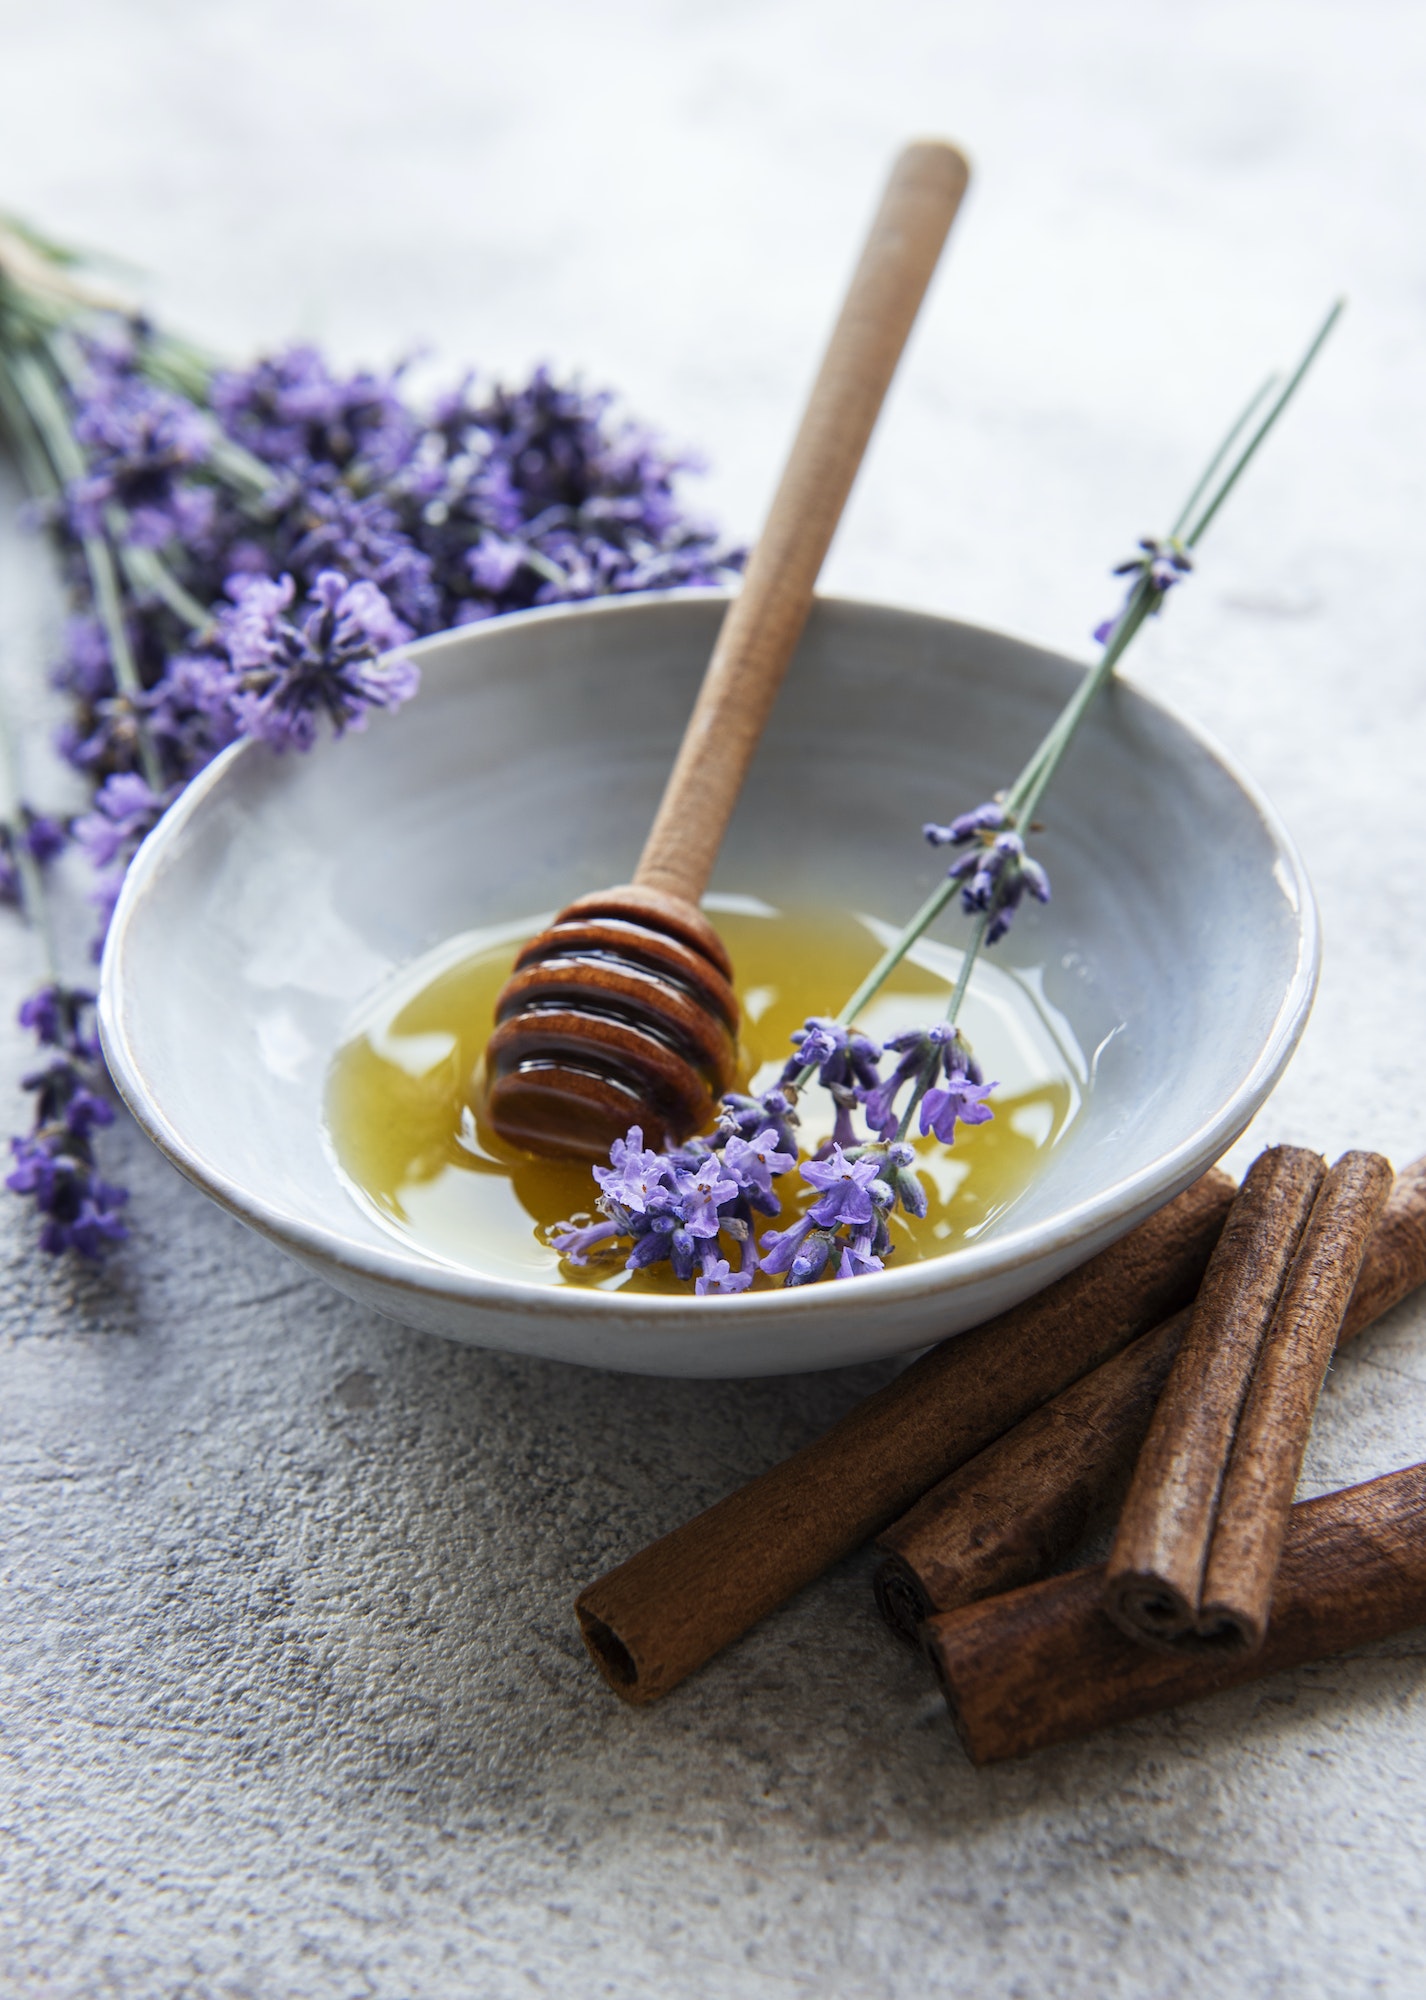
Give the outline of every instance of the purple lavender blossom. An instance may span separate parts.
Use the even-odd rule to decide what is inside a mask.
[[[14,1165],[5,1182],[10,1191],[33,1198],[44,1220],[39,1239],[42,1248],[54,1255],[71,1248],[94,1260],[129,1233],[116,1213],[127,1200],[127,1191],[102,1180],[93,1153],[93,1133],[113,1122],[113,1109],[97,1091],[99,1049],[92,1018],[93,996],[89,992],[50,985],[29,998],[20,1009],[20,1020],[52,1053],[49,1064],[23,1079],[23,1086],[36,1100],[33,1131],[10,1142]]]
[[[309,345],[295,345],[244,370],[222,371],[214,377],[211,390],[213,407],[228,434],[269,465],[299,472],[319,463],[345,469],[362,460],[377,479],[388,479],[408,463],[420,437],[420,425],[400,399],[398,375],[380,376],[364,371],[344,377],[333,372],[319,350]]]
[[[576,1267],[583,1267],[588,1263],[590,1254],[608,1248],[621,1233],[620,1223],[615,1219],[607,1218],[598,1222],[583,1225],[574,1221],[557,1223],[549,1232],[548,1241],[558,1254]]]
[[[760,1268],[769,1275],[782,1275],[787,1286],[797,1286],[815,1281],[827,1267],[835,1240],[835,1231],[817,1227],[809,1213],[785,1230],[764,1232]]]
[[[809,1211],[813,1224],[834,1229],[844,1224],[859,1225],[871,1222],[875,1211],[871,1185],[879,1178],[880,1161],[874,1156],[855,1161],[848,1158],[841,1147],[834,1145],[828,1159],[804,1161],[800,1169],[802,1177],[822,1194]]]
[[[114,692],[113,672],[108,643],[101,620],[93,616],[74,616],[66,622],[64,658],[52,675],[54,685],[61,690],[72,693],[85,702],[93,702]]]
[[[684,513],[675,484],[691,464],[618,415],[613,397],[559,382],[543,369],[523,386],[476,391],[470,377],[428,413],[410,403],[400,373],[340,372],[312,347],[297,347],[213,378],[206,397],[187,398],[153,379],[163,358],[152,328],[114,316],[80,335],[85,366],[76,379],[53,371],[85,468],[60,501],[38,503],[33,514],[53,535],[75,608],[55,681],[73,700],[60,747],[98,789],[74,836],[98,877],[95,894],[106,924],[133,852],[175,792],[239,734],[256,734],[277,748],[308,748],[326,714],[338,734],[415,692],[417,669],[393,651],[414,634],[541,603],[611,592],[726,581],[742,559]],[[631,1234],[644,1261],[660,1253],[707,1291],[745,1289],[755,1269],[751,1216],[777,1207],[742,1153],[736,1175],[706,1168],[717,1146],[692,1141],[665,1170],[666,1212],[622,1210],[568,1238],[573,1256]],[[51,1222],[91,1247],[106,1233],[122,1197],[61,1150],[59,1166],[33,1135],[17,1168],[29,1193],[68,1204]],[[121,692],[79,536],[117,539],[124,639],[140,686]],[[770,1130],[787,1165],[796,1155],[792,1094],[732,1108],[734,1135],[750,1146]],[[13,830],[0,833],[0,899],[19,894]],[[51,852],[60,829],[36,818],[24,837],[36,855]],[[742,1270],[733,1269],[718,1244],[742,1246]]]
[[[919,1110],[919,1129],[923,1136],[932,1134],[948,1146],[954,1142],[954,1128],[957,1121],[969,1125],[981,1124],[992,1118],[993,1112],[984,1100],[997,1085],[972,1081],[968,1076],[951,1074],[944,1087],[929,1088],[922,1098]]]
[[[607,1200],[636,1215],[648,1213],[657,1207],[667,1208],[671,1203],[670,1163],[666,1156],[644,1147],[642,1129],[636,1125],[630,1129],[624,1139],[616,1139],[610,1149],[611,1168],[593,1167],[593,1176]]]
[[[45,1133],[11,1139],[11,1150],[16,1163],[4,1182],[13,1193],[32,1196],[44,1219],[39,1236],[40,1248],[54,1256],[71,1249],[97,1262],[109,1247],[126,1239],[129,1232],[116,1212],[128,1199],[127,1190],[104,1181],[91,1161],[78,1149],[88,1141],[67,1142],[62,1135]]]
[[[957,1028],[945,1021],[925,1029],[912,1029],[892,1038],[887,1047],[898,1051],[901,1059],[892,1075],[865,1100],[867,1121],[887,1139],[910,1124],[919,1107],[921,1135],[932,1132],[946,1144],[952,1143],[955,1122],[984,1123],[994,1114],[983,1101],[997,1085],[986,1083]],[[925,1198],[909,1169],[910,1151],[899,1141],[888,1149],[896,1195],[911,1214],[925,1214]],[[895,1100],[909,1083],[911,1095],[898,1116]],[[897,1177],[904,1173],[915,1186],[914,1192]]]
[[[777,1150],[795,1160],[798,1154],[796,1095],[778,1084],[756,1097],[731,1092],[722,1099],[713,1143],[721,1145],[734,1136],[761,1145],[764,1132],[771,1130]]]
[[[39,989],[22,1003],[18,1015],[19,1024],[32,1032],[42,1047],[58,1049],[81,1062],[98,1063],[101,1058],[100,1044],[93,1023],[95,996],[90,990],[51,983]]]
[[[870,1230],[859,1234],[843,1246],[837,1272],[838,1278],[845,1279],[870,1275],[885,1268],[882,1258],[875,1253],[872,1247],[874,1238]]]
[[[646,432],[617,418],[612,396],[560,383],[541,368],[522,390],[495,389],[480,397],[468,379],[437,406],[433,422],[396,484],[407,494],[407,531],[433,562],[445,623],[458,623],[525,606],[620,592],[724,581],[741,563],[740,555],[721,546],[709,529],[685,518],[677,502],[675,482],[694,462],[666,451]]]
[[[989,801],[959,815],[948,824],[927,822],[923,828],[924,837],[933,845],[963,845],[977,838],[1000,832],[1010,823],[1004,808],[998,801]]]
[[[642,1128],[634,1127],[611,1146],[609,1167],[593,1168],[604,1222],[558,1224],[548,1235],[552,1248],[578,1266],[622,1240],[630,1242],[625,1267],[632,1271],[667,1261],[680,1281],[696,1280],[698,1294],[738,1292],[751,1285],[757,1267],[751,1241],[750,1215],[754,1201],[768,1213],[777,1213],[776,1197],[761,1186],[759,1176],[776,1170],[781,1157],[771,1150],[772,1132],[761,1135],[769,1144],[734,1154],[739,1173],[726,1172],[721,1153],[709,1142],[697,1140],[663,1153],[644,1147]],[[741,1268],[735,1271],[717,1246],[724,1234],[742,1246]]]
[[[683,1226],[695,1237],[716,1237],[722,1225],[721,1207],[737,1198],[740,1191],[738,1181],[723,1176],[720,1161],[714,1155],[695,1173],[677,1171],[675,1180]]]
[[[1192,559],[1187,550],[1178,540],[1172,538],[1162,541],[1144,536],[1138,543],[1139,553],[1114,568],[1113,575],[1133,575],[1136,580],[1142,578],[1160,598],[1192,571]]]
[[[1146,585],[1153,599],[1149,610],[1155,614],[1160,611],[1167,592],[1192,571],[1193,563],[1186,547],[1173,536],[1163,541],[1147,537],[1140,539],[1138,546],[1140,553],[1117,565],[1111,573],[1117,576],[1129,575],[1134,578],[1124,605],[1119,612],[1094,628],[1093,637],[1099,644],[1108,645],[1141,584]]]
[[[61,852],[68,838],[65,827],[58,821],[21,805],[18,829],[0,821],[0,903],[20,908],[24,901],[19,855],[24,851],[39,865],[46,864]]]
[[[794,1081],[805,1068],[815,1068],[818,1081],[828,1090],[873,1088],[878,1080],[877,1065],[882,1052],[880,1045],[847,1025],[826,1017],[810,1017],[802,1029],[794,1031],[791,1038],[798,1053],[786,1063],[781,1080],[784,1085]]]
[[[782,1150],[776,1128],[768,1126],[751,1140],[742,1139],[735,1134],[728,1137],[722,1151],[723,1168],[754,1206],[769,1214],[778,1213],[778,1203],[772,1185],[773,1178],[789,1171],[796,1163],[796,1150]]]
[[[352,581],[369,581],[379,589],[410,633],[437,629],[441,608],[431,557],[419,549],[403,529],[395,507],[382,492],[357,496],[339,481],[324,490],[314,482],[305,487],[300,514],[301,531],[286,554],[286,566],[300,578],[315,580],[322,571],[335,570]]]
[[[734,1272],[726,1260],[718,1257],[706,1247],[700,1252],[701,1266],[695,1285],[695,1293],[701,1297],[711,1292],[717,1294],[732,1294],[748,1289],[752,1284],[755,1273],[746,1267]]]
[[[95,794],[92,811],[74,820],[73,839],[96,873],[91,898],[102,916],[98,944],[103,943],[129,863],[162,814],[167,801],[156,796],[145,779],[131,771],[110,776]]]
[[[212,529],[216,506],[211,492],[188,481],[186,476],[209,459],[211,444],[208,424],[191,402],[156,387],[128,366],[90,347],[91,377],[76,412],[73,435],[87,458],[87,473],[71,485],[68,496],[74,531],[81,535],[101,535],[111,507],[123,512],[128,537],[139,546],[157,548],[172,540],[201,541]]]
[[[227,661],[206,653],[178,653],[170,658],[160,679],[144,698],[139,712],[165,771],[177,783],[186,783],[240,734],[234,702],[234,679]]]
[[[915,1150],[902,1140],[887,1146],[883,1175],[892,1192],[893,1202],[914,1218],[923,1219],[928,1211],[928,1198],[924,1187],[914,1169]]]
[[[990,801],[946,824],[928,823],[923,832],[932,845],[970,846],[970,851],[957,859],[947,873],[962,883],[961,902],[966,914],[991,913],[984,942],[992,946],[1008,932],[1015,912],[1027,891],[1042,903],[1050,902],[1050,883],[1045,869],[1027,854],[1021,835],[1015,830],[1002,806]]]
[[[231,584],[232,607],[220,620],[221,637],[234,671],[233,713],[241,733],[259,737],[276,750],[309,749],[316,738],[320,716],[326,713],[338,734],[363,728],[372,707],[395,708],[417,692],[420,671],[406,657],[388,652],[411,636],[376,586],[366,581],[350,584],[336,571],[324,571],[316,577],[305,612],[288,617],[295,593],[293,579],[237,578]]]

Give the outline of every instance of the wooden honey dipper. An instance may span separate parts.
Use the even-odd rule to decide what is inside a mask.
[[[484,1117],[502,1138],[533,1153],[603,1159],[614,1139],[639,1123],[648,1146],[659,1147],[709,1125],[735,1071],[739,1014],[728,953],[698,906],[751,759],[811,607],[813,587],[905,343],[968,181],[968,165],[955,147],[930,141],[913,143],[897,159],[858,263],[741,590],[729,607],[632,883],[578,898],[522,950],[496,1004],[496,1027],[487,1045]]]

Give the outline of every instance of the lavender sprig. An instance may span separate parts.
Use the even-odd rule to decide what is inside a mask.
[[[1291,399],[1343,310],[1339,300],[1242,448],[1233,450],[1277,385],[1272,379],[1259,391],[1212,457],[1166,538],[1142,538],[1136,553],[1111,573],[1131,579],[1122,609],[1094,633],[1105,649],[1008,791],[924,832],[931,844],[960,850],[946,875],[835,1017],[815,1017],[792,1036],[795,1052],[768,1096],[729,1098],[714,1136],[668,1155],[640,1152],[638,1174],[661,1188],[656,1219],[635,1223],[598,1168],[605,1221],[580,1231],[563,1224],[549,1238],[556,1249],[580,1262],[594,1245],[607,1254],[633,1237],[629,1269],[668,1258],[677,1277],[692,1273],[695,1252],[663,1250],[664,1242],[692,1242],[694,1225],[682,1218],[680,1180],[668,1177],[670,1160],[712,1154],[731,1129],[747,1131],[766,1119],[790,1166],[796,1152],[797,1098],[814,1077],[831,1093],[835,1109],[834,1133],[798,1171],[817,1197],[796,1221],[762,1236],[760,1257],[748,1257],[745,1220],[728,1185],[725,1223],[721,1180],[706,1181],[706,1205],[698,1211],[705,1244],[722,1226],[746,1247],[738,1285],[698,1285],[698,1289],[745,1289],[755,1270],[797,1286],[824,1276],[855,1277],[882,1269],[892,1242],[887,1220],[898,1205],[913,1217],[928,1209],[907,1136],[915,1123],[921,1135],[953,1144],[956,1126],[981,1124],[993,1115],[987,1100],[991,1090],[956,1024],[979,953],[1004,938],[1024,897],[1050,902],[1049,875],[1025,847],[1037,808],[1087,713],[1146,620],[1160,612],[1169,592],[1193,571],[1192,552]],[[974,925],[942,1023],[893,1036],[883,1050],[851,1025],[919,937],[957,894]],[[616,1143],[611,1158],[623,1161],[630,1143],[642,1150],[642,1132]],[[859,1142],[852,1118],[860,1110],[871,1136]],[[878,1066],[889,1050],[898,1060],[884,1079]]]
[[[42,1219],[40,1247],[54,1254],[71,1249],[95,1261],[128,1233],[118,1213],[128,1199],[126,1190],[101,1178],[94,1150],[94,1133],[113,1122],[114,1111],[103,1094],[105,1077],[93,1018],[94,994],[61,984],[43,869],[65,845],[66,834],[58,821],[15,803],[0,833],[0,889],[34,924],[50,976],[48,982],[20,1006],[19,1021],[49,1055],[43,1066],[22,1077],[22,1087],[33,1096],[34,1113],[31,1131],[10,1141],[13,1164],[4,1184],[14,1193],[33,1199]],[[18,769],[4,705],[0,700],[0,772],[11,800],[18,800]]]
[[[1193,488],[1165,541],[1141,541],[1139,554],[1113,572],[1134,577],[1119,614],[1097,632],[1107,634],[1101,659],[1085,677],[1012,786],[982,811],[998,812],[1002,825],[1022,842],[1032,828],[1040,801],[1088,712],[1146,621],[1161,611],[1168,591],[1189,572],[1164,549],[1189,557],[1297,391],[1343,311],[1344,301],[1335,302],[1301,359],[1239,450],[1233,449],[1275,384],[1265,384],[1235,423]],[[1023,845],[1000,893],[989,896],[980,908],[948,1010],[948,1020],[956,1019],[980,950],[1003,936],[1025,889],[1047,901],[1050,887],[1043,871],[1026,879]],[[839,1013],[839,1020],[852,1021],[960,888],[968,886],[956,865],[922,905]]]

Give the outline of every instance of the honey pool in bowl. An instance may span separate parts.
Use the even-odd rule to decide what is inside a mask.
[[[386,1229],[445,1263],[497,1277],[638,1293],[686,1292],[665,1266],[627,1272],[621,1255],[574,1268],[549,1246],[546,1233],[557,1222],[591,1215],[597,1193],[588,1163],[534,1159],[503,1144],[478,1119],[480,1064],[497,997],[522,943],[549,922],[544,916],[454,939],[407,966],[364,1004],[333,1059],[325,1092],[326,1142],[336,1170],[352,1197]],[[971,1241],[1015,1203],[1072,1126],[1081,1106],[1085,1063],[1065,1020],[1043,1000],[1036,977],[981,960],[962,1009],[961,1025],[987,1078],[997,1080],[991,1122],[958,1129],[953,1148],[931,1138],[916,1141],[917,1169],[930,1201],[925,1219],[892,1216],[893,1266],[941,1256]],[[892,936],[878,921],[841,910],[775,910],[750,898],[714,897],[708,911],[730,950],[742,1011],[740,1087],[766,1088],[791,1052],[790,1034],[811,1014],[831,1012],[856,986]],[[875,1040],[941,1018],[962,959],[957,949],[923,937],[857,1022]],[[804,1155],[832,1131],[832,1101],[816,1087],[804,1091],[799,1108]],[[794,1171],[777,1184],[784,1214],[760,1226],[782,1229],[815,1195]],[[756,1290],[779,1283],[759,1275]]]

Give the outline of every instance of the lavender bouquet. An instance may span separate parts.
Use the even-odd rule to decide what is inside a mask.
[[[676,486],[693,465],[621,412],[613,397],[537,372],[521,387],[499,387],[467,374],[430,402],[410,393],[405,370],[341,372],[313,346],[295,346],[241,368],[227,367],[100,289],[76,255],[0,217],[0,429],[29,492],[28,518],[54,550],[72,611],[53,679],[69,702],[60,748],[93,790],[89,810],[66,819],[22,800],[8,737],[2,748],[9,803],[0,825],[0,899],[28,914],[44,948],[48,977],[19,1015],[40,1044],[42,1064],[24,1080],[35,1106],[31,1131],[13,1140],[9,1189],[35,1201],[43,1248],[95,1257],[124,1236],[125,1191],[101,1177],[95,1137],[111,1120],[89,990],[62,977],[49,918],[46,874],[62,850],[75,848],[92,874],[96,958],[128,865],[141,840],[189,781],[230,741],[255,735],[280,752],[306,750],[326,726],[339,735],[416,693],[419,671],[400,649],[416,636],[535,605],[731,578],[741,557],[683,510]]]
[[[992,799],[922,831],[931,843],[955,851],[946,876],[835,1016],[808,1019],[775,1085],[759,1096],[727,1096],[714,1131],[658,1153],[644,1148],[639,1127],[614,1144],[608,1167],[594,1167],[599,1216],[560,1224],[550,1234],[551,1245],[577,1267],[596,1257],[622,1257],[630,1270],[663,1264],[700,1294],[746,1291],[760,1272],[791,1286],[881,1271],[893,1246],[888,1220],[896,1208],[922,1218],[929,1204],[914,1167],[913,1131],[952,1145],[957,1125],[979,1125],[993,1116],[988,1084],[957,1022],[979,954],[1005,937],[1024,898],[1049,903],[1049,876],[1026,848],[1038,808],[1081,724],[1135,637],[1192,569],[1195,548],[1298,388],[1343,309],[1338,302],[1285,383],[1270,377],[1234,424],[1162,540],[1147,538],[1113,573],[1130,579],[1122,608],[1094,632],[1103,652],[1012,785]],[[915,941],[956,897],[971,926],[944,1020],[894,1036],[884,1048],[856,1030],[856,1019]],[[833,1132],[800,1164],[798,1098],[814,1078],[829,1092],[835,1109]],[[797,1167],[802,1186],[799,1216],[781,1228],[759,1231],[760,1219],[780,1216],[781,1198],[773,1182]]]

